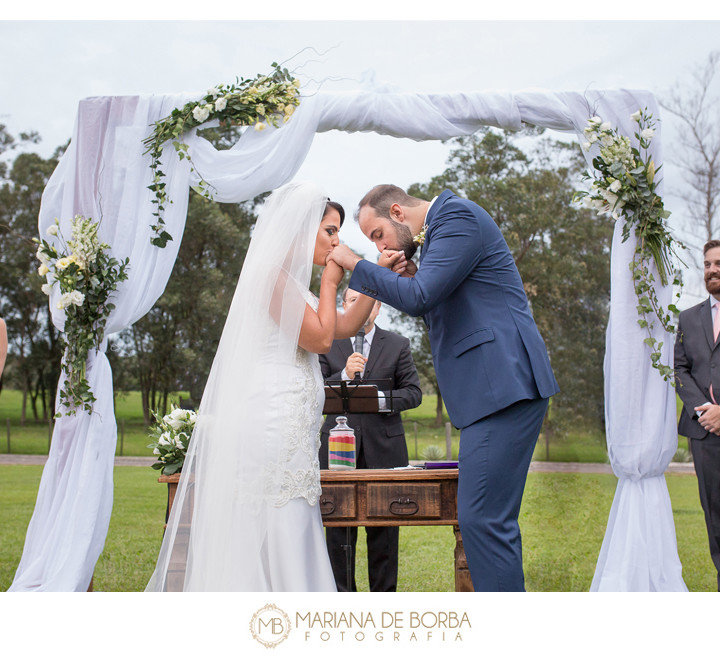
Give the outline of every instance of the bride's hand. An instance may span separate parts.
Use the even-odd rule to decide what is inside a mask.
[[[333,260],[328,259],[322,275],[322,279],[333,285],[338,286],[342,280],[344,275],[344,269]]]

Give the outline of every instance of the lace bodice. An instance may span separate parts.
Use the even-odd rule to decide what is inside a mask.
[[[298,346],[295,357],[295,363],[288,369],[283,379],[286,387],[282,398],[285,402],[278,416],[281,420],[282,445],[275,470],[277,479],[271,478],[267,483],[274,489],[268,492],[275,505],[280,506],[297,497],[305,498],[310,504],[317,504],[321,491],[318,453],[320,445],[320,430],[322,423],[322,410],[324,402],[324,388],[318,355],[309,352]],[[308,302],[316,310],[318,305],[318,299],[308,293]]]

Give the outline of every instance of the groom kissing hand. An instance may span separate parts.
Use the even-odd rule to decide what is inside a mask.
[[[519,273],[499,228],[485,210],[447,190],[430,201],[412,197],[395,185],[378,185],[361,199],[355,216],[364,235],[373,242],[381,253],[378,266],[357,256],[341,244],[328,257],[353,273],[348,287],[414,316],[422,316],[427,324],[437,379],[451,422],[461,430],[458,490],[458,520],[475,591],[523,591],[525,587],[518,517],[529,466],[550,398],[558,389],[544,343],[535,324]],[[410,259],[421,246],[417,271]]]

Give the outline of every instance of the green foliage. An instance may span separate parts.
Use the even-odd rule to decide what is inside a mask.
[[[677,287],[676,300],[680,298],[682,281],[679,275],[677,249],[684,248],[682,244],[674,240],[667,228],[666,221],[670,214],[656,190],[659,182],[656,178],[658,170],[648,152],[655,130],[653,117],[645,108],[630,116],[639,125],[634,135],[637,146],[633,146],[631,140],[597,116],[590,118],[584,131],[589,141],[583,146],[588,150],[599,147],[599,153],[592,161],[594,172],[585,176],[592,181],[591,191],[577,191],[573,197],[604,215],[623,220],[623,241],[627,241],[633,232],[637,240],[633,258],[629,264],[637,298],[638,324],[648,332],[644,341],[651,349],[651,362],[665,380],[674,385],[674,368],[661,362],[663,342],[653,337],[654,319],[659,320],[663,329],[670,334],[675,332],[674,317],[679,312],[673,303],[666,311],[660,304],[655,291],[655,278],[651,270],[653,266],[663,286],[668,285],[672,274],[673,284]]]
[[[239,205],[212,203],[191,191],[185,231],[177,258],[164,293],[149,312],[132,327],[121,333],[112,367],[119,367],[117,375],[138,386],[142,392],[146,423],[151,423],[151,410],[158,410],[163,416],[167,411],[169,394],[177,390],[188,390],[193,404],[199,404],[249,244],[251,230],[256,220],[253,208],[259,199]]]
[[[109,300],[120,282],[126,280],[129,260],[119,261],[109,254],[109,245],[100,242],[98,232],[100,223],[78,215],[72,221],[72,240],[65,240],[60,229],[58,219],[48,230],[51,242],[45,239],[33,239],[39,244],[37,256],[41,263],[39,274],[43,277],[50,276],[49,282],[42,286],[43,293],[50,295],[56,283],[61,293],[57,306],[65,311],[64,331],[59,337],[64,350],[62,366],[66,376],[60,394],[60,404],[65,410],[65,415],[74,415],[79,409],[91,414],[95,398],[86,378],[86,364],[91,351],[99,349],[104,340],[106,322],[115,307]],[[58,411],[57,416],[64,415]]]
[[[34,153],[19,153],[8,167],[4,162],[0,164],[0,313],[7,325],[9,344],[9,354],[2,381],[23,391],[24,404],[21,422],[25,422],[26,404],[28,400],[35,420],[52,415],[62,352],[58,332],[53,325],[47,300],[41,291],[41,282],[37,275],[36,246],[31,240],[36,235],[41,196],[49,178],[55,168],[62,149],[58,149],[53,157],[45,159]],[[0,152],[14,148],[18,143],[0,124]],[[20,140],[36,142],[39,138],[33,134]]]
[[[222,124],[236,126],[254,126],[258,130],[263,130],[268,123],[277,127],[281,119],[286,123],[299,103],[299,82],[293,79],[289,72],[276,63],[272,63],[273,72],[268,75],[260,75],[252,79],[237,79],[235,84],[222,85],[209,89],[205,96],[198,101],[189,102],[182,108],[173,109],[169,116],[155,123],[152,134],[143,142],[151,156],[152,184],[148,187],[154,194],[153,203],[157,206],[153,214],[157,221],[151,226],[156,235],[150,242],[161,249],[173,238],[164,228],[163,212],[166,204],[171,202],[165,189],[164,174],[160,168],[160,160],[166,143],[171,141],[179,158],[191,161],[188,145],[181,141],[184,134],[211,119],[219,120]],[[206,182],[202,178],[197,190],[209,200],[212,196]]]

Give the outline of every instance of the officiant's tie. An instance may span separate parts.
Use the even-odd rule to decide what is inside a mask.
[[[714,343],[716,343],[720,332],[720,307],[715,306],[715,316],[713,325],[713,329]],[[714,404],[717,404],[713,392],[712,384],[711,382],[709,391],[712,400]]]

